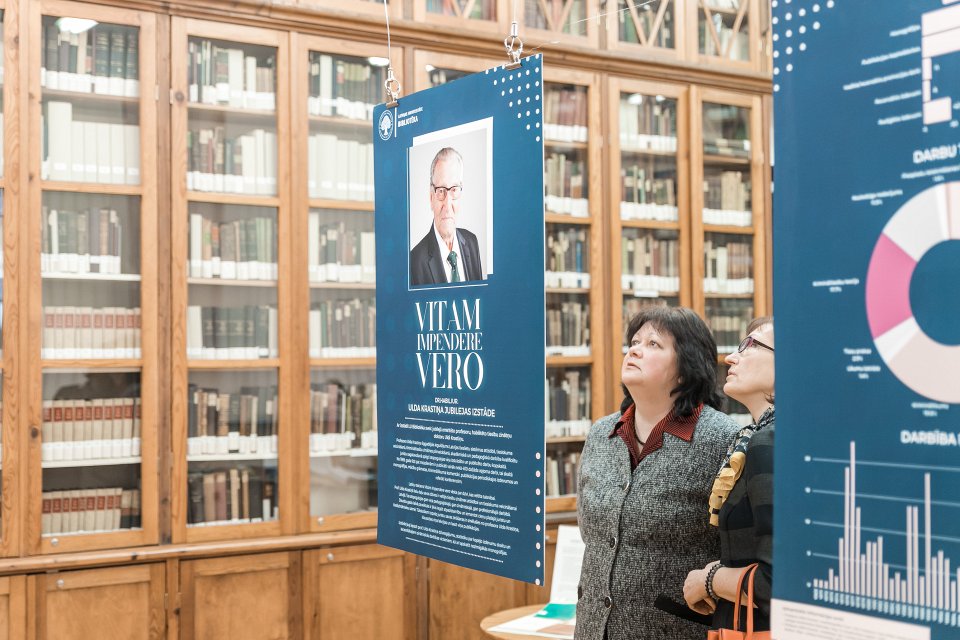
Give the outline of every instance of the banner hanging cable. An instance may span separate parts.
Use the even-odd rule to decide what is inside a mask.
[[[388,51],[388,58],[387,77],[384,82],[384,86],[386,95],[386,107],[391,108],[397,106],[401,90],[401,85],[395,76],[392,66],[392,56],[388,4],[388,0],[384,0],[384,5]]]

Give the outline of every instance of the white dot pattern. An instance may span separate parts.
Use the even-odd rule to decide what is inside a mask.
[[[774,31],[772,38],[775,44],[773,54],[774,63],[773,74],[776,78],[784,73],[791,73],[800,61],[799,54],[807,51],[809,45],[807,38],[811,37],[813,32],[820,30],[824,16],[816,20],[812,19],[814,15],[835,8],[836,0],[819,1],[805,0],[771,0],[771,6],[775,11],[772,20]],[[780,92],[780,83],[774,83],[774,92]],[[780,11],[776,11],[780,5],[784,5]],[[793,5],[788,10],[787,5]]]
[[[484,73],[492,76],[492,82],[495,87],[502,87],[499,94],[504,98],[509,97],[508,104],[509,109],[515,109],[516,116],[525,131],[536,132],[535,141],[540,143],[541,137],[538,131],[541,127],[541,109],[537,107],[530,108],[531,101],[538,103],[541,99],[539,88],[541,84],[540,80],[526,81],[533,73],[540,73],[539,62],[542,54],[538,54],[527,59],[533,62],[535,66],[531,68],[520,69],[513,72],[507,72],[503,66],[488,69]],[[540,459],[539,452],[536,459]],[[539,488],[536,495],[540,495]]]

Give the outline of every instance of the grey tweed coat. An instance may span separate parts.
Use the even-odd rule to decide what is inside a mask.
[[[584,447],[579,474],[578,520],[585,547],[577,609],[576,640],[605,640],[627,640],[703,640],[707,628],[653,608],[656,597],[661,593],[683,604],[682,587],[687,573],[721,557],[717,528],[709,525],[708,499],[711,486],[728,447],[740,427],[727,416],[705,405],[689,443],[665,432],[661,449],[649,453],[632,473],[627,445],[618,437],[608,438],[620,417],[620,412],[601,419],[592,426]]]

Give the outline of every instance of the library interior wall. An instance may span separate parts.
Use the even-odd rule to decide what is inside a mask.
[[[3,207],[2,504],[0,511],[0,638],[146,637],[151,638],[481,638],[479,620],[497,610],[546,601],[549,590],[492,577],[377,546],[375,528],[375,350],[373,341],[372,180],[338,176],[328,157],[348,158],[356,176],[369,175],[370,104],[382,100],[383,5],[373,0],[94,0],[0,0],[3,13],[2,196]],[[548,575],[557,524],[576,521],[573,473],[586,426],[617,406],[622,316],[646,304],[685,304],[704,314],[727,349],[746,317],[770,310],[770,30],[765,0],[619,0],[615,11],[599,0],[521,0],[520,36],[545,57],[548,332]],[[503,62],[512,0],[390,0],[392,62],[407,93]],[[61,16],[98,22],[86,41],[84,25],[57,23]],[[362,604],[377,601],[378,616]]]

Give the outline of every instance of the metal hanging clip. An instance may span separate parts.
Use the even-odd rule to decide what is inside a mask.
[[[504,68],[509,70],[517,68],[521,66],[520,58],[523,50],[523,43],[519,36],[518,24],[515,19],[511,24],[510,35],[504,40],[504,44],[509,61]]]
[[[399,82],[396,78],[391,65],[387,70],[387,77],[384,82],[384,86],[387,98],[386,108],[392,108],[397,106],[401,90],[401,86]]]

